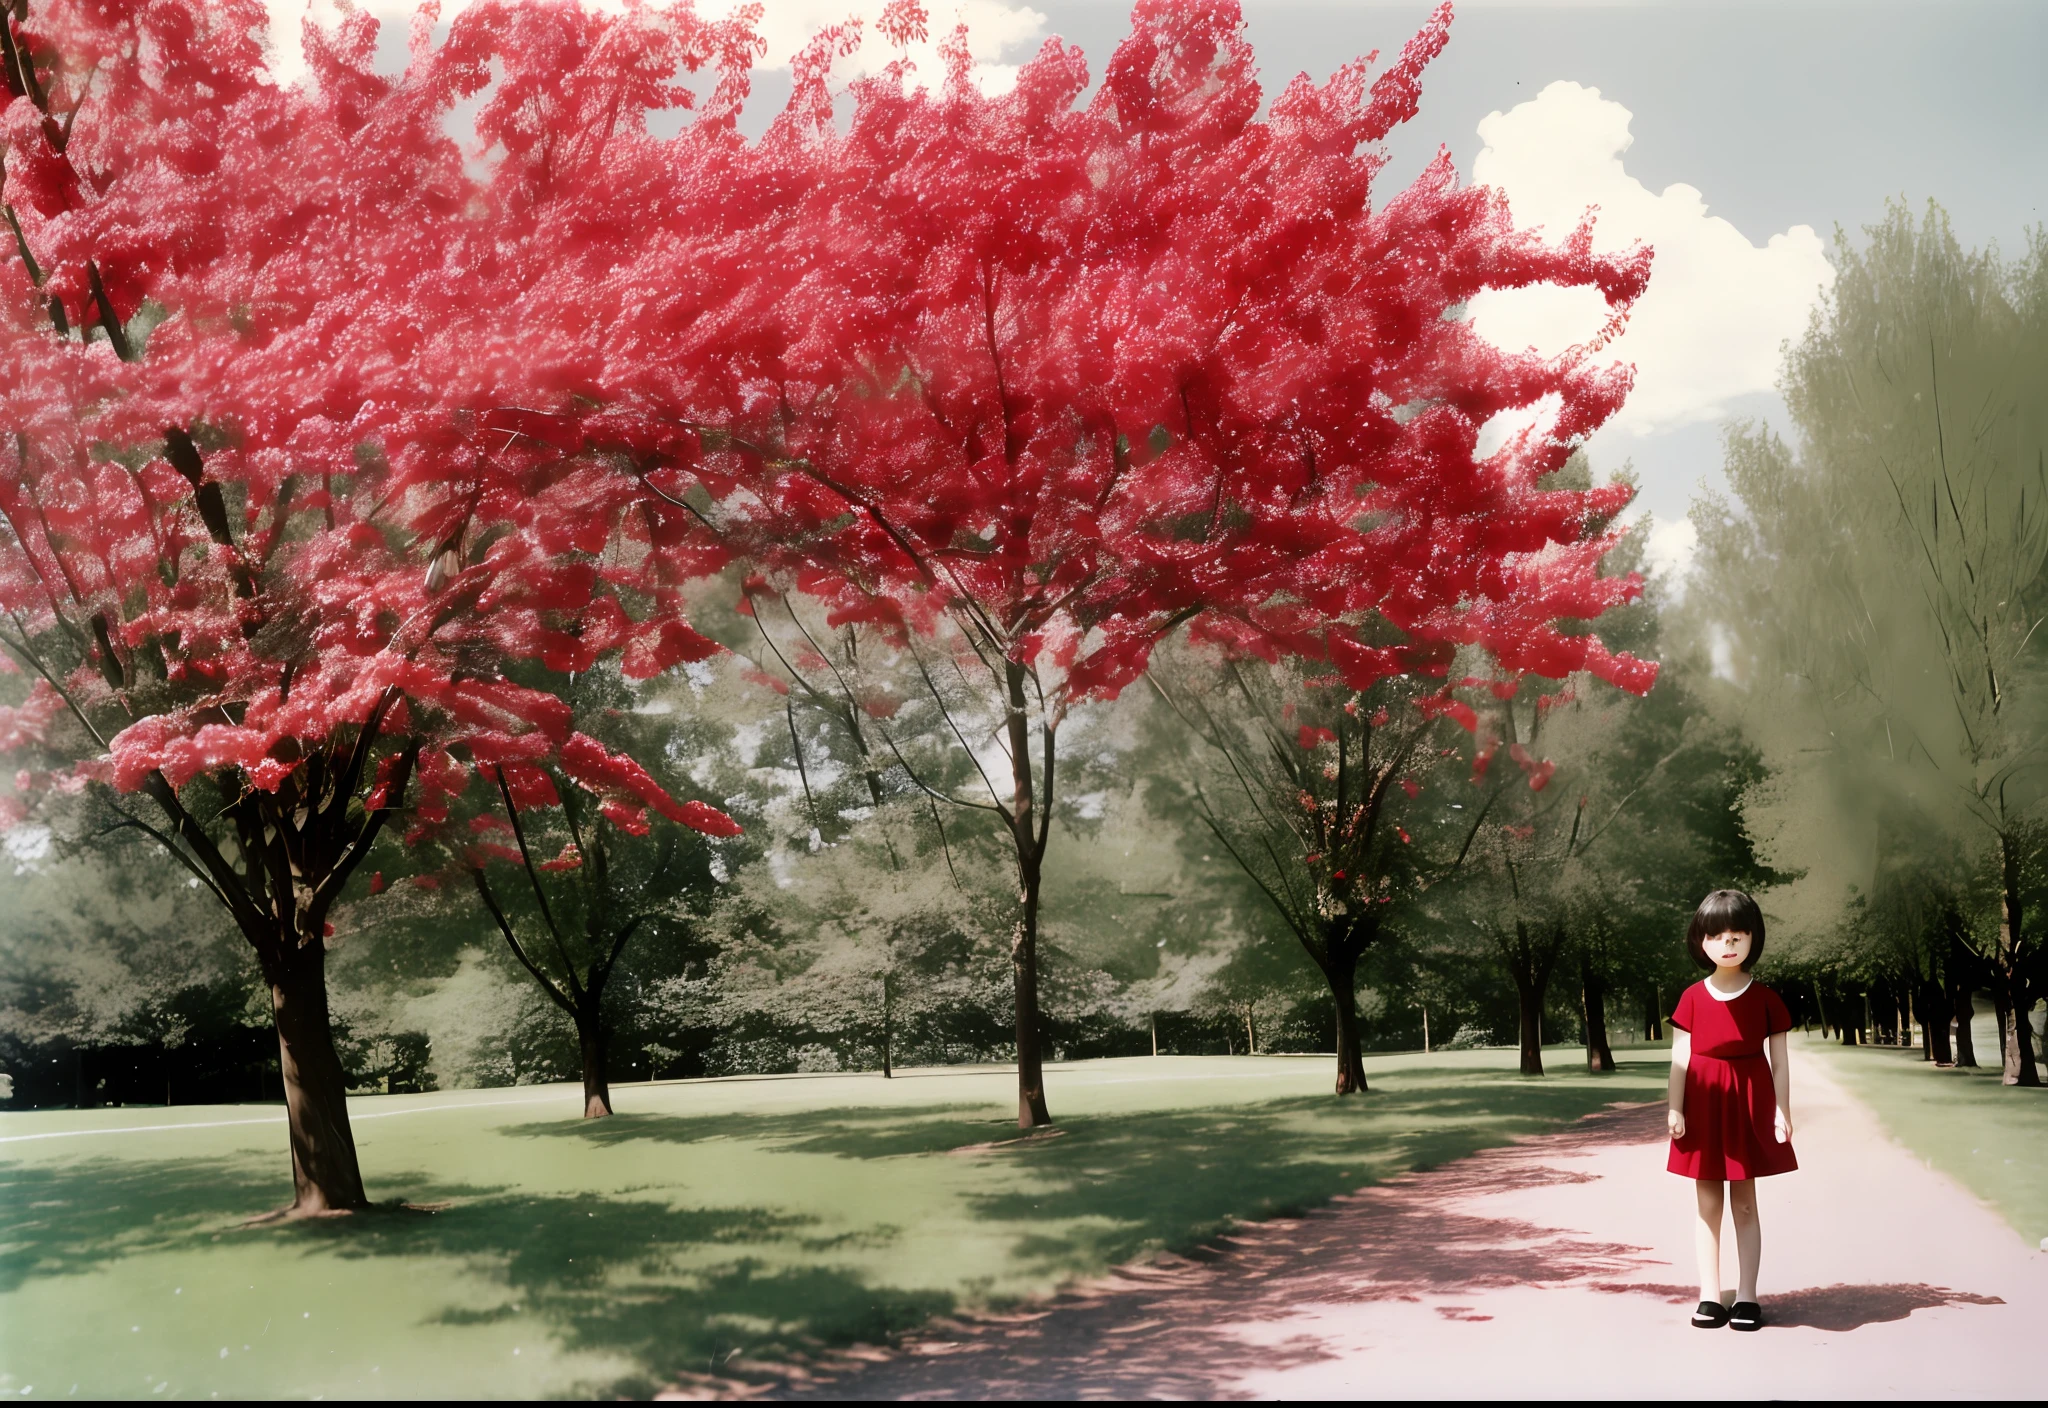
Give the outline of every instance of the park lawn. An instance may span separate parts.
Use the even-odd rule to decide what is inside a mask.
[[[1014,1143],[1014,1076],[1003,1067],[615,1086],[617,1117],[584,1122],[576,1086],[526,1087],[352,1100],[361,1159],[378,1212],[306,1224],[242,1225],[290,1197],[281,1110],[268,1106],[154,1107],[0,1115],[0,1392],[10,1397],[528,1397],[646,1393],[684,1373],[891,1336],[936,1313],[1006,1304],[1160,1249],[1191,1248],[1231,1222],[1306,1208],[1345,1190],[1558,1125],[1613,1103],[1659,1098],[1665,1069],[1658,1052],[1609,1076],[1585,1075],[1576,1048],[1556,1048],[1547,1079],[1519,1078],[1510,1049],[1369,1058],[1370,1096],[1340,1101],[1330,1095],[1331,1057],[1143,1058],[1050,1066],[1047,1091],[1060,1133]],[[396,1205],[445,1204],[432,1214]]]
[[[1998,1211],[2030,1245],[2048,1247],[2048,1088],[2003,1087],[1996,1032],[1989,1020],[1972,1024],[1980,1068],[1939,1069],[1920,1059],[1917,1049],[1872,1046],[1845,1048],[1830,1042],[1808,1041],[1805,1048],[1818,1053],[1845,1088],[1872,1108],[1892,1135],[1931,1166],[1945,1172]]]

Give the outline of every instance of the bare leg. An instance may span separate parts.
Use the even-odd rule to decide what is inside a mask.
[[[1695,1226],[1695,1243],[1701,1290],[1700,1300],[1721,1303],[1723,1294],[1719,1276],[1720,1236],[1724,1199],[1724,1189],[1721,1180],[1696,1180],[1698,1219]]]
[[[1729,1182],[1729,1207],[1738,1253],[1738,1300],[1755,1303],[1761,1248],[1761,1235],[1754,1179]]]

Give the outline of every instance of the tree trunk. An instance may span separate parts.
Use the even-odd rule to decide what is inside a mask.
[[[1610,1045],[1604,1007],[1605,983],[1587,959],[1581,959],[1582,996],[1588,1067],[1590,1071],[1611,1072],[1616,1069]]]
[[[1539,1019],[1542,996],[1532,983],[1518,977],[1516,981],[1518,997],[1519,1013],[1520,1071],[1523,1075],[1543,1075],[1544,1071],[1542,1061]]]
[[[578,1010],[576,1021],[582,1071],[585,1118],[607,1117],[613,1113],[608,1085],[608,1036],[601,1019],[601,989],[585,991],[586,1010]]]
[[[1044,797],[1036,797],[1027,717],[1026,673],[1021,663],[1004,661],[1008,700],[1008,728],[1013,775],[1012,838],[1017,853],[1019,914],[1013,932],[1013,959],[1018,1090],[1018,1126],[1027,1130],[1052,1123],[1044,1092],[1036,946],[1044,848],[1034,830],[1042,808],[1049,823],[1053,794],[1054,739],[1049,727],[1045,732]],[[1043,834],[1049,842],[1049,824]]]
[[[1018,1087],[1018,1127],[1028,1130],[1052,1123],[1044,1093],[1043,1062],[1039,1016],[1036,942],[1040,884],[1040,870],[1034,860],[1024,865],[1019,891],[1020,911],[1013,933],[1013,961]]]
[[[1544,1074],[1541,1051],[1542,1039],[1541,1017],[1547,986],[1564,937],[1561,928],[1552,931],[1552,943],[1540,948],[1532,942],[1526,922],[1518,918],[1515,923],[1515,944],[1506,954],[1508,968],[1517,988],[1519,1012],[1520,1074],[1540,1076]]]
[[[2031,1003],[2021,991],[2019,1000],[2009,1003],[2012,1026],[2008,1042],[2010,1051],[2004,1083],[2035,1088],[2042,1084],[2034,1048],[2031,1018]]]
[[[1340,1096],[1368,1091],[1367,1079],[1363,1069],[1355,990],[1355,973],[1357,960],[1355,956],[1347,962],[1338,957],[1323,969],[1331,990],[1336,1016],[1337,1067],[1335,1093]]]
[[[885,1079],[893,1078],[892,1056],[893,1036],[893,995],[891,977],[886,971],[883,977],[883,1016],[881,1049],[882,1073]]]
[[[291,1216],[316,1216],[367,1206],[346,1105],[346,1078],[333,1043],[324,970],[324,945],[318,937],[294,946],[289,937],[281,936],[278,946],[263,962],[271,993],[287,1112],[294,1185]]]
[[[2009,834],[2001,837],[2004,913],[1993,993],[1999,1012],[2003,1063],[2002,1083],[2011,1086],[2039,1086],[2041,1082],[2034,1055],[2029,1011],[2032,1006],[2026,983],[2020,848],[2017,838]]]
[[[1994,1007],[2001,1038],[2002,1084],[2009,1086],[2037,1086],[2041,1084],[2033,1047],[2031,1026],[2025,1006],[2023,988],[2020,1001],[2014,1001],[2013,989],[2020,986],[2000,981],[1993,986]]]
[[[1955,1065],[1960,1068],[1976,1068],[1979,1064],[1975,1054],[1973,1030],[1974,1005],[1969,982],[1965,980],[1954,980],[1952,995],[1955,1030]]]
[[[1525,977],[1519,973],[1515,977],[1519,1007],[1520,1074],[1540,1076],[1544,1074],[1541,1049],[1540,1016],[1544,993],[1535,976]]]
[[[1941,1066],[1952,1066],[1955,1062],[1950,1036],[1949,1024],[1944,1015],[1949,1006],[1939,985],[1931,981],[1923,988],[1919,1001],[1923,1033],[1929,1059]]]

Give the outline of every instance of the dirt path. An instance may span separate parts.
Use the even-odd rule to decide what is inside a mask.
[[[1809,1058],[1797,1070],[1802,1171],[1764,1184],[1765,1259],[1761,1297],[1774,1323],[1758,1335],[1695,1331],[1686,1185],[1663,1172],[1662,1106],[1621,1108],[1552,1135],[1358,1193],[1308,1218],[1267,1223],[1216,1243],[1211,1257],[1130,1268],[1029,1315],[938,1327],[918,1344],[777,1395],[864,1398],[1806,1397],[2038,1398],[2048,1386],[2039,1337],[2048,1324],[2048,1255],[2027,1247],[2000,1218],[1889,1139],[1873,1117]]]

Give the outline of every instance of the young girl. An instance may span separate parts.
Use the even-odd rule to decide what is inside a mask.
[[[1671,1141],[1667,1170],[1695,1180],[1698,1220],[1694,1231],[1702,1297],[1691,1323],[1700,1328],[1760,1329],[1764,1320],[1755,1293],[1761,1246],[1754,1179],[1794,1170],[1787,1033],[1793,1023],[1779,995],[1750,978],[1750,970],[1765,948],[1765,923],[1755,900],[1739,890],[1718,890],[1703,900],[1690,924],[1686,940],[1692,959],[1710,975],[1682,993],[1670,1022],[1674,1029],[1668,1119]],[[1725,1179],[1738,1252],[1738,1291],[1732,1307],[1721,1304],[1720,1247]]]

